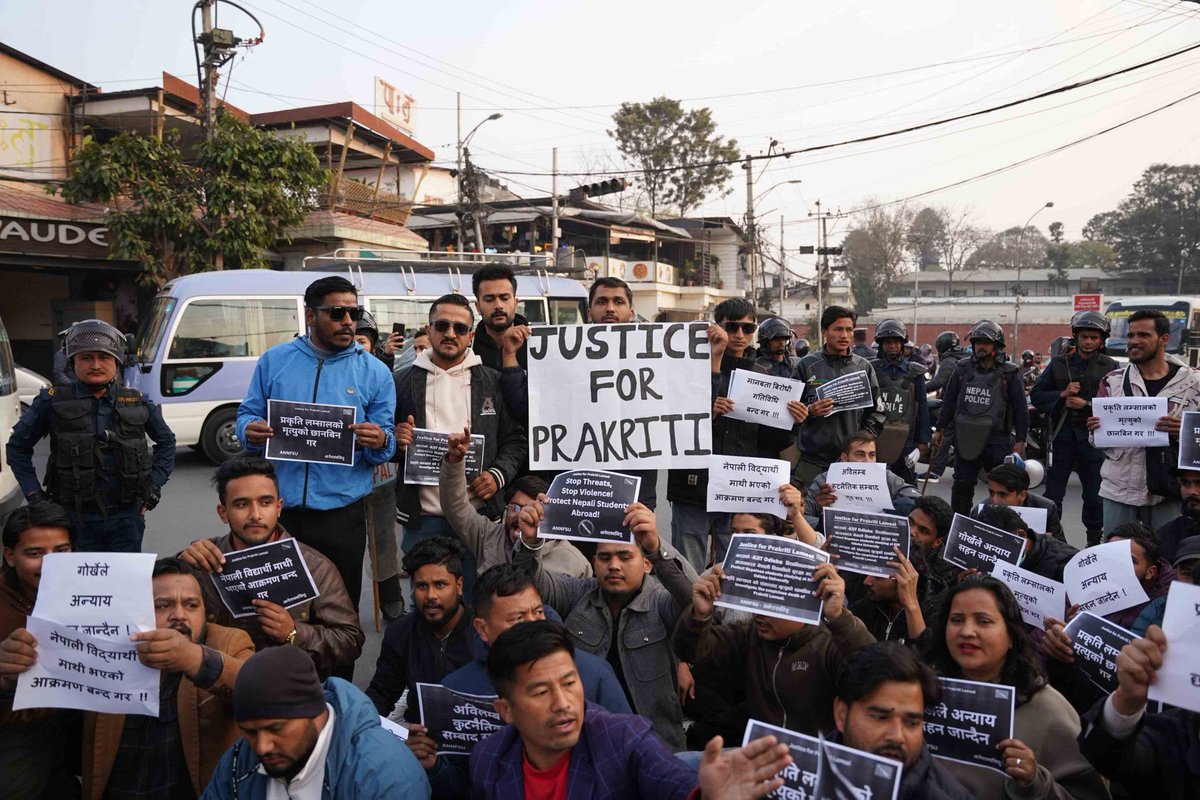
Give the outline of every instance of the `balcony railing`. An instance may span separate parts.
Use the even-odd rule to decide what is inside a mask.
[[[344,177],[336,181],[332,175],[328,183],[318,197],[318,207],[324,210],[331,210],[354,214],[400,225],[406,224],[412,212],[413,204],[410,200],[379,192],[374,187],[358,181]]]

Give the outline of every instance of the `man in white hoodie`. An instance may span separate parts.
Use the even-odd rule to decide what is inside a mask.
[[[396,375],[397,458],[402,464],[416,428],[452,433],[468,430],[485,437],[479,475],[470,477],[469,492],[472,504],[486,517],[497,520],[502,512],[502,488],[523,470],[527,460],[527,442],[524,429],[506,407],[500,387],[500,373],[483,365],[480,358],[471,348],[475,320],[469,302],[463,295],[448,294],[432,302],[427,329],[431,347],[419,355],[412,366]],[[398,518],[405,529],[402,545],[406,553],[418,542],[436,535],[454,535],[442,509],[438,487],[401,483],[397,496]],[[464,560],[464,592],[469,593],[476,571],[474,556]]]

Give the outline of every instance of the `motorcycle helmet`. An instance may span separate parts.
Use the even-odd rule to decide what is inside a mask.
[[[1098,331],[1106,338],[1111,334],[1111,324],[1108,318],[1099,312],[1095,311],[1080,311],[1072,317],[1070,325],[1072,334],[1081,329]]]
[[[937,336],[935,343],[936,349],[940,357],[947,352],[959,347],[960,341],[958,334],[952,331],[944,331]]]
[[[985,319],[978,322],[971,328],[968,334],[968,341],[973,343],[976,341],[986,341],[994,343],[999,348],[1004,347],[1005,339],[1002,328],[994,322]]]
[[[906,343],[908,339],[905,326],[897,320],[893,319],[885,319],[877,325],[874,337],[874,342],[879,343],[881,339],[890,338],[897,338]]]
[[[793,346],[796,356],[801,358],[809,354],[810,350],[810,344],[808,340],[803,338],[800,338],[795,341]]]

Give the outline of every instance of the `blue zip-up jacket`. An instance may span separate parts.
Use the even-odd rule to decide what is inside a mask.
[[[370,493],[375,466],[389,461],[395,451],[395,391],[391,374],[380,361],[357,344],[323,358],[303,336],[271,348],[259,358],[245,398],[238,409],[237,434],[242,446],[251,452],[262,453],[262,448],[250,446],[246,438],[246,427],[253,421],[266,419],[268,399],[356,406],[356,422],[371,422],[381,426],[387,439],[381,448],[358,450],[352,467],[284,461],[274,462],[285,507],[327,510],[345,507]]]
[[[383,728],[370,700],[355,686],[339,678],[330,678],[324,684],[326,701],[336,712],[333,733],[326,756],[322,800],[430,800],[431,790],[423,769],[404,743]],[[221,758],[201,800],[233,800],[235,789],[238,800],[264,800],[271,778],[258,771],[260,759],[246,740],[242,737]]]

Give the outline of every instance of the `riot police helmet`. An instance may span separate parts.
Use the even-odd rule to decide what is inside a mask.
[[[794,341],[794,350],[796,356],[802,358],[809,354],[811,347],[809,341],[804,338],[800,338]]]
[[[1025,349],[1021,355],[1022,361],[1026,363],[1033,362],[1035,358],[1035,353],[1029,349]]]
[[[125,359],[127,348],[127,342],[123,334],[114,326],[104,321],[96,319],[88,319],[74,324],[67,331],[64,345],[65,353],[69,359],[80,353],[91,352],[101,352],[110,354],[119,364]]]
[[[1094,330],[1102,334],[1106,339],[1111,333],[1111,324],[1108,318],[1098,311],[1082,311],[1077,313],[1072,317],[1070,325],[1073,335],[1079,330]]]
[[[874,340],[877,344],[883,339],[892,338],[896,338],[904,342],[908,341],[907,333],[904,324],[895,319],[884,319],[877,325],[874,336]]]
[[[960,341],[958,334],[953,331],[944,331],[936,337],[935,344],[939,357],[945,355],[945,353],[959,347]]]
[[[968,341],[973,343],[977,341],[985,341],[994,343],[998,347],[1004,347],[1005,339],[1002,328],[997,324],[989,320],[980,320],[980,321],[973,325],[968,334]]]
[[[772,339],[785,338],[789,339],[789,343],[794,337],[794,333],[790,325],[783,319],[776,317],[765,319],[759,326],[758,331],[758,341],[760,348],[765,348]]]

